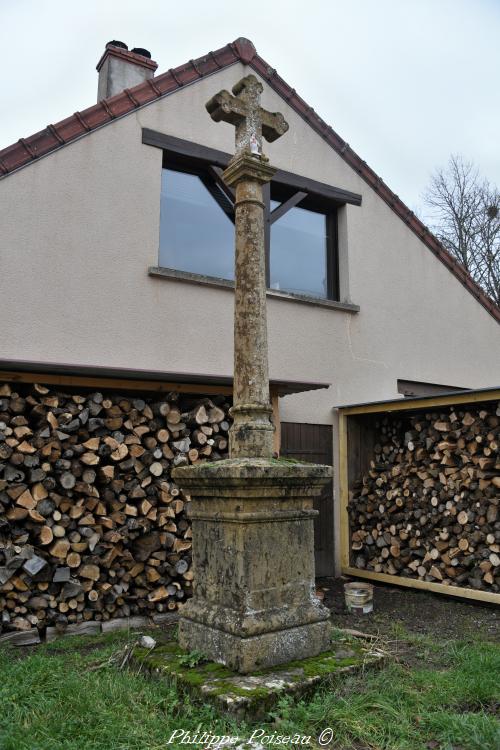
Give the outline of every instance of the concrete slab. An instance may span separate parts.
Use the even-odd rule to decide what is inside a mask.
[[[329,650],[317,656],[280,665],[249,674],[239,674],[220,664],[203,660],[203,655],[196,652],[188,653],[182,650],[176,641],[148,650],[137,646],[134,650],[132,662],[146,670],[153,676],[161,679],[174,680],[178,686],[203,701],[210,700],[223,712],[242,718],[265,719],[283,694],[302,694],[330,681],[339,674],[352,672],[380,664],[387,654],[367,641],[340,633],[336,635]]]

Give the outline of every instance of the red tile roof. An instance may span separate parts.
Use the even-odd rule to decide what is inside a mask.
[[[363,178],[423,242],[448,268],[487,311],[500,323],[500,308],[491,300],[421,221],[383,181],[319,115],[257,53],[253,43],[243,37],[226,46],[146,81],[113,97],[104,100],[53,125],[49,125],[43,130],[0,151],[0,178],[109,122],[213,73],[239,62],[249,65]]]
[[[95,70],[100,71],[105,61],[109,56],[113,56],[140,66],[150,70],[154,72],[158,66],[156,62],[147,57],[142,54],[137,54],[122,47],[117,46],[110,41],[106,46],[105,50],[98,63]]]

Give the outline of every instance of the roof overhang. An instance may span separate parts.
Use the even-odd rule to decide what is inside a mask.
[[[126,390],[128,388],[157,391],[179,390],[188,393],[232,393],[233,377],[225,375],[221,375],[122,368],[72,364],[0,359],[0,379],[15,382],[41,382],[58,384],[62,386],[107,387]],[[271,379],[270,384],[271,395],[284,396],[314,390],[327,388],[332,384],[326,383]]]
[[[478,403],[494,399],[500,399],[500,385],[478,389],[468,389],[448,391],[444,389],[442,393],[408,398],[403,397],[387,400],[358,403],[332,407],[332,411],[338,411],[343,414],[348,415],[391,412],[395,411],[399,412],[412,411],[419,408],[444,406],[457,404]]]

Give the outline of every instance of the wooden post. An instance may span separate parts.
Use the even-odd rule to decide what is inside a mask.
[[[345,414],[341,411],[339,414],[339,458],[340,464],[338,469],[339,475],[340,499],[340,532],[341,554],[341,564],[343,568],[349,566],[349,530],[348,507],[349,484],[348,469],[347,422]]]
[[[273,394],[271,398],[274,428],[273,452],[277,456],[275,457],[279,457],[281,448],[281,426],[279,406],[279,397],[277,394]]]

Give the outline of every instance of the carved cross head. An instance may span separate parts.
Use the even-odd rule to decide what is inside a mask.
[[[260,107],[260,98],[263,90],[263,86],[254,75],[247,75],[232,87],[233,96],[226,90],[221,91],[209,100],[205,107],[215,122],[225,121],[236,127],[235,142],[235,156],[248,153],[265,159],[262,150],[262,137],[271,143],[286,133],[289,127],[281,113],[272,113]]]

